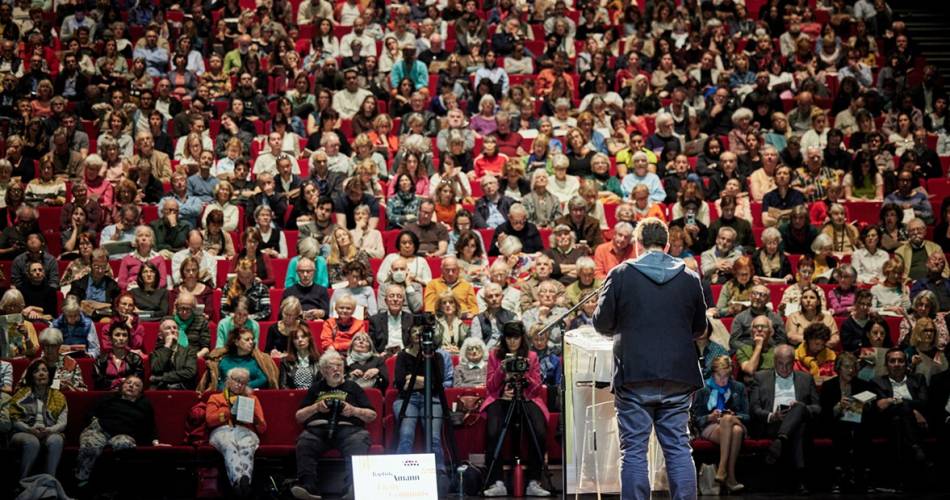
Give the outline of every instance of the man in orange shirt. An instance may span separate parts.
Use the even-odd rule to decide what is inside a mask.
[[[597,247],[594,254],[595,268],[595,274],[597,279],[604,279],[613,268],[628,259],[633,258],[634,254],[634,248],[631,243],[634,229],[629,223],[621,222],[616,225],[613,237],[611,241],[603,243]]]

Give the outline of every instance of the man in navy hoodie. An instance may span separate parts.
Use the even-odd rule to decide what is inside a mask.
[[[668,228],[657,218],[646,218],[638,224],[634,235],[635,259],[621,263],[610,271],[593,320],[594,329],[603,334],[614,336],[615,373],[613,382],[622,454],[621,476],[622,499],[650,499],[647,454],[648,439],[654,426],[666,459],[672,499],[696,499],[697,489],[695,467],[692,459],[687,426],[692,395],[703,383],[693,340],[704,332],[706,325],[706,304],[698,274],[686,268],[682,260],[668,255]]]

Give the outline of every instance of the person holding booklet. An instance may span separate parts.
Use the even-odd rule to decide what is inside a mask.
[[[260,441],[259,436],[265,432],[267,427],[262,408],[250,385],[250,373],[246,368],[236,367],[228,370],[226,383],[222,391],[211,396],[206,405],[206,424],[210,431],[209,440],[211,445],[223,455],[227,476],[236,496],[240,498],[250,498],[252,494],[251,484],[254,464],[254,455]]]
[[[822,427],[831,430],[836,476],[837,480],[833,492],[866,492],[866,465],[865,460],[870,442],[870,427],[863,415],[868,397],[874,397],[869,383],[858,377],[859,359],[848,351],[838,356],[835,362],[836,376],[825,381],[820,396]]]

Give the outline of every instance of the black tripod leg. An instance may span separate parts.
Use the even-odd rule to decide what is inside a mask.
[[[483,485],[482,491],[488,488],[488,483],[490,480],[491,474],[497,464],[504,442],[507,432],[515,411],[516,401],[511,401],[494,450],[486,475],[485,481]]]
[[[532,444],[539,460],[542,472],[548,479],[549,486],[553,486],[553,483],[551,479],[552,473],[549,468],[542,452],[539,440],[533,424],[530,418],[528,418],[525,407],[526,401],[524,400],[519,400],[515,403],[519,405],[521,420],[526,426],[531,437]]]

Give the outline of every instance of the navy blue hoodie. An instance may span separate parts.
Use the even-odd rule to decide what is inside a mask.
[[[649,251],[635,260],[625,261],[608,273],[606,290],[601,294],[593,320],[594,328],[602,334],[614,336],[615,375],[613,384],[624,384],[652,381],[673,381],[697,388],[703,385],[694,339],[706,330],[706,306],[699,275],[686,268],[682,260],[658,251]]]

